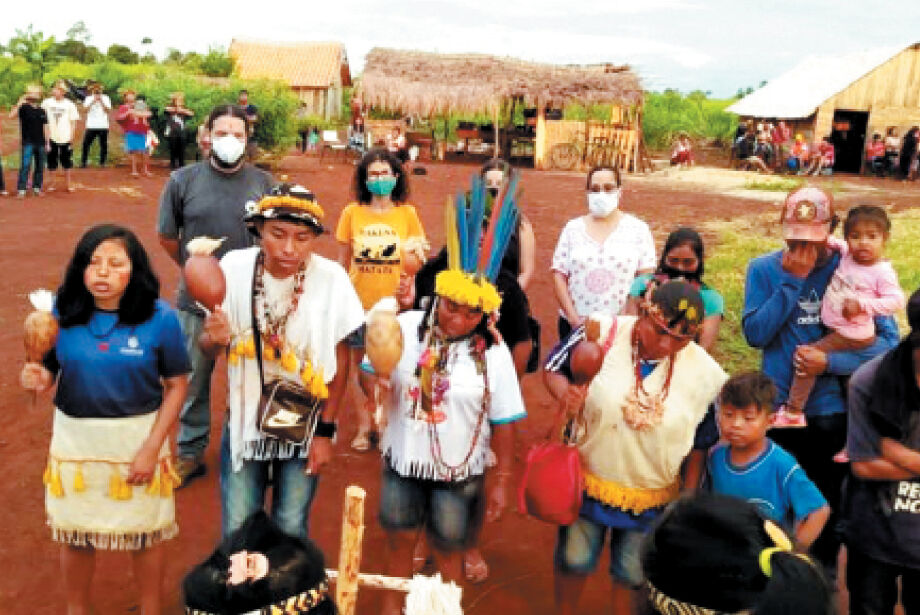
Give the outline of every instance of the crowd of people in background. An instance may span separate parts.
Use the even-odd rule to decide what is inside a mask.
[[[449,218],[446,244],[417,273],[406,268],[410,253],[426,261],[431,247],[411,198],[409,154],[401,129],[394,129],[383,147],[368,150],[355,166],[348,204],[334,223],[308,187],[276,182],[250,162],[258,112],[244,89],[235,104],[217,105],[204,121],[197,138],[203,159],[185,165],[192,113],[180,92],[164,108],[171,172],[159,200],[157,228],[161,248],[180,267],[190,258],[189,241],[199,236],[224,237],[216,252],[228,288],[222,303],[209,309],[192,296],[184,277],[174,307],[162,300],[146,251],[128,228],[95,225],[83,236],[67,266],[55,307],[62,334],[41,362],[27,362],[19,381],[29,391],[47,391],[56,383],[53,437],[45,474],[46,510],[53,538],[59,544],[68,609],[87,613],[97,551],[131,549],[142,582],[142,610],[158,613],[165,563],[161,544],[177,535],[173,491],[208,473],[203,458],[211,439],[212,374],[220,354],[228,357],[228,408],[220,438],[221,547],[185,581],[190,610],[212,608],[211,567],[233,578],[233,559],[248,544],[263,544],[265,561],[279,544],[293,545],[306,579],[270,600],[309,595],[310,608],[331,601],[320,558],[307,538],[318,478],[335,457],[331,438],[345,428],[345,407],[352,409],[352,449],[381,455],[378,522],[385,532],[388,573],[410,577],[429,558],[457,584],[483,582],[490,576],[477,542],[483,523],[497,522],[515,481],[515,423],[527,419],[520,378],[540,370],[548,393],[557,401],[585,476],[576,521],[559,527],[554,552],[554,613],[574,613],[589,575],[610,545],[611,604],[617,613],[637,613],[644,600],[663,612],[831,613],[841,542],[849,553],[846,583],[853,615],[891,615],[899,592],[908,614],[918,612],[909,579],[920,572],[916,517],[920,464],[915,413],[920,396],[920,291],[907,299],[884,253],[892,225],[880,207],[856,206],[846,213],[842,241],[833,237],[840,218],[831,195],[809,186],[789,192],[777,227],[785,247],[749,261],[744,282],[743,339],[762,352],[762,370],[729,375],[713,356],[726,308],[721,292],[706,283],[704,239],[692,227],[672,229],[659,253],[648,223],[630,212],[634,200],[615,166],[599,166],[588,171],[575,215],[563,226],[548,267],[558,308],[555,346],[542,358],[539,344],[541,327],[529,310],[528,285],[540,273],[527,204],[517,202],[520,176],[503,160],[489,160],[474,178],[461,216]],[[45,155],[53,178],[71,192],[72,144],[80,114],[60,83],[43,103],[37,87],[27,90],[10,113],[22,126],[22,165],[16,190],[42,192]],[[834,167],[834,148],[829,138],[810,145],[783,122],[740,125],[734,148],[738,163],[764,170],[819,175]],[[150,175],[151,106],[132,90],[116,109],[98,85],[88,91],[82,165],[92,142],[106,142],[111,111],[124,132],[133,176]],[[403,346],[392,375],[379,375],[367,358],[368,328],[362,323],[380,302],[394,299]],[[312,397],[317,413],[312,428],[300,441],[268,435],[264,414],[272,408],[265,391]],[[873,135],[869,166],[915,176],[919,135]],[[466,274],[448,228],[462,222],[466,242],[478,251],[494,249],[495,276]],[[590,339],[602,349],[599,371],[584,382],[580,377],[578,349]],[[520,208],[508,228],[507,246],[485,230],[510,205]],[[337,261],[315,254],[315,240],[332,228],[340,249]],[[692,146],[683,134],[672,154],[672,163],[693,165]],[[243,581],[224,580],[220,600],[256,580],[243,570]],[[911,333],[900,342],[895,315],[905,308]],[[317,146],[315,128],[301,131],[301,151]],[[178,461],[172,462],[168,435],[177,423]],[[390,594],[383,605],[387,615],[400,613],[399,599]],[[711,492],[711,495],[682,500],[681,492]],[[360,116],[350,129],[363,134]]]

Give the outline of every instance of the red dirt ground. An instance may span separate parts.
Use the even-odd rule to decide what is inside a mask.
[[[75,170],[76,194],[51,193],[41,198],[0,198],[0,295],[7,298],[0,303],[0,357],[7,368],[0,376],[0,400],[4,409],[0,431],[0,503],[2,573],[0,577],[0,613],[61,613],[65,607],[55,546],[44,523],[41,477],[50,436],[51,398],[42,396],[35,411],[29,411],[27,397],[18,385],[18,372],[22,362],[21,322],[29,309],[26,294],[37,287],[55,288],[77,239],[89,225],[109,220],[134,228],[151,254],[168,298],[172,297],[179,272],[156,243],[155,225],[158,197],[168,171],[158,166],[152,179],[130,179],[125,168]],[[552,613],[552,552],[556,528],[510,512],[500,522],[485,526],[480,544],[492,571],[487,583],[465,589],[465,613]],[[543,350],[555,341],[556,307],[548,271],[553,247],[564,222],[583,213],[583,174],[523,171],[524,209],[536,227],[538,275],[529,292],[535,316],[543,323]],[[345,425],[333,466],[325,473],[311,513],[311,535],[327,555],[327,566],[337,565],[343,491],[348,484],[358,484],[368,489],[367,520],[362,569],[373,573],[383,571],[383,534],[376,521],[379,455],[353,453],[348,446],[351,430]],[[181,613],[180,581],[187,571],[210,553],[218,539],[220,514],[216,473],[218,433],[223,415],[223,394],[214,403],[212,441],[207,453],[208,474],[177,493],[180,536],[167,544],[168,562],[165,584],[165,612]],[[622,207],[650,223],[660,244],[665,233],[678,225],[693,225],[703,220],[768,210],[772,205],[703,193],[678,192],[627,181]],[[440,207],[446,195],[466,186],[475,166],[458,164],[427,164],[428,175],[411,176],[412,197],[434,246],[442,245]],[[282,173],[316,191],[332,227],[350,195],[351,165],[300,157],[286,159]],[[92,598],[98,613],[139,612],[129,555],[102,553],[98,559]],[[522,384],[530,417],[518,428],[518,457],[546,428],[551,405],[537,376],[527,376]],[[588,584],[581,606],[585,613],[606,610],[608,591],[606,558]],[[374,613],[378,603],[378,590],[361,590],[358,613]],[[321,239],[320,253],[333,257],[335,242],[329,235]]]

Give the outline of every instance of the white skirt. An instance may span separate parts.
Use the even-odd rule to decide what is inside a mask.
[[[168,438],[163,444],[153,479],[146,485],[128,485],[126,481],[132,460],[150,433],[159,412],[120,418],[74,418],[56,409],[48,463],[42,479],[45,485],[47,521],[55,541],[74,546],[89,546],[105,550],[134,550],[146,548],[177,535],[173,490],[180,481],[172,466]]]

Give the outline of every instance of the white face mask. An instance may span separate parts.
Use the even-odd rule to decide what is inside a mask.
[[[245,143],[241,140],[232,135],[225,135],[213,140],[212,145],[212,150],[217,158],[225,164],[232,165],[239,161],[245,150]]]
[[[620,189],[613,192],[590,192],[587,194],[588,208],[590,214],[596,218],[605,218],[618,208],[620,193]]]

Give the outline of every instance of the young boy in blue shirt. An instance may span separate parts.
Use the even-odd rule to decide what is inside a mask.
[[[770,427],[776,390],[771,380],[761,372],[736,375],[727,381],[720,394],[717,421],[722,440],[710,452],[707,465],[710,487],[712,491],[743,499],[759,507],[764,514],[781,525],[793,531],[797,550],[806,551],[820,534],[830,515],[830,509],[826,500],[792,455],[765,436]]]

